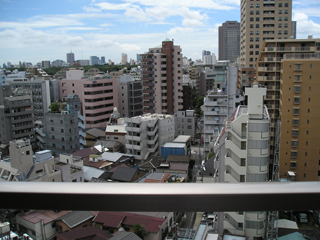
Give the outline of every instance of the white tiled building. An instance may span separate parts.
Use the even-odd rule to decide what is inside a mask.
[[[260,88],[255,83],[252,88],[246,88],[245,93],[248,97],[248,106],[239,106],[232,116],[227,122],[224,128],[216,142],[214,148],[216,156],[214,162],[214,167],[215,171],[214,176],[215,182],[227,182],[231,183],[250,182],[264,182],[268,180],[269,137],[269,130],[270,120],[267,108],[263,106],[263,96],[266,95],[266,88]],[[224,212],[218,213],[218,223],[213,227],[221,234],[225,228],[232,233],[248,236],[250,240],[264,238],[266,227],[266,212]]]

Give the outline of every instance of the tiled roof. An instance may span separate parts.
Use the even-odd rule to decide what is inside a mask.
[[[88,148],[82,149],[75,152],[70,155],[81,157],[80,158],[90,157],[89,156],[89,155],[94,154],[96,154],[100,152],[96,149],[92,147],[90,147]]]
[[[105,139],[105,131],[95,128],[93,128],[85,132],[95,137],[104,137]]]
[[[91,212],[87,211],[74,211],[65,215],[60,218],[69,228],[72,228],[94,217],[94,216]]]
[[[141,238],[140,238],[135,234],[132,232],[120,231],[116,233],[109,239],[112,240],[141,240]]]
[[[99,213],[93,221],[99,223],[103,223],[104,226],[114,228],[119,228],[121,224],[125,225],[132,226],[138,223],[145,227],[146,231],[156,233],[159,231],[159,227],[165,220],[164,218],[160,218],[149,216],[131,213],[125,212],[99,212]]]
[[[135,174],[137,171],[138,170],[134,168],[122,167],[118,167],[115,171],[111,178],[112,180],[124,182],[130,182],[133,178]]]
[[[186,155],[168,155],[167,157],[167,161],[172,163],[173,162],[188,163],[189,163],[190,159],[190,156]]]
[[[107,165],[112,164],[112,162],[111,162],[100,160],[97,161],[99,162],[95,162],[89,161],[89,157],[88,157],[84,159],[83,164],[86,166],[98,168],[102,168],[106,166]]]
[[[92,240],[94,239],[99,240],[105,240],[110,239],[111,235],[110,233],[99,228],[92,226],[88,227],[86,227],[80,228],[65,232],[61,233],[59,233],[56,235],[58,239],[59,238],[65,240],[73,240],[85,238],[92,236],[93,237]]]
[[[165,178],[169,176],[171,174],[169,173],[163,173],[159,172],[155,172],[150,174],[146,177],[146,178],[144,182],[145,183],[156,183],[165,182]]]
[[[174,170],[178,171],[180,170],[184,171],[188,171],[188,165],[190,164],[184,163],[170,163],[170,170]]]
[[[55,212],[51,210],[38,210],[27,213],[21,213],[17,215],[19,217],[25,220],[35,224],[43,220],[44,224],[46,224],[55,220],[71,212],[69,211],[65,211]]]

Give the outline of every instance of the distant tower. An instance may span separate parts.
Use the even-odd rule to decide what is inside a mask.
[[[71,52],[66,54],[67,58],[67,64],[68,62],[71,66],[75,60],[74,52],[73,54],[72,51]]]
[[[127,54],[126,53],[122,53],[121,65],[126,65],[128,61],[127,60]]]
[[[227,21],[221,25],[219,28],[219,33],[218,31],[219,39],[219,60],[234,60],[240,56],[240,23],[236,21]]]
[[[105,64],[105,57],[103,55],[101,58],[101,64]]]

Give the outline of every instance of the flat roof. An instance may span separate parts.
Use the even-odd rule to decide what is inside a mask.
[[[162,146],[164,147],[169,148],[184,148],[185,147],[185,143],[176,143],[170,142],[172,143],[166,143]]]
[[[178,143],[183,142],[188,142],[186,141],[190,140],[191,136],[189,135],[180,135],[175,139],[174,138],[173,142],[180,142]]]

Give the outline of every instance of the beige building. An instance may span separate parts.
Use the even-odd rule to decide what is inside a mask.
[[[292,0],[284,0],[266,1],[262,2],[258,1],[241,0],[241,11],[240,38],[240,66],[253,67],[258,57],[262,45],[265,40],[284,39],[289,39],[292,35]]]
[[[319,160],[320,146],[320,137],[319,133],[320,129],[319,121],[320,115],[320,94],[319,76],[320,62],[320,58],[319,54],[305,54],[302,56],[306,59],[301,59],[301,54],[287,54],[281,64],[280,99],[280,115],[281,119],[280,148],[280,177],[298,181],[320,181],[320,164]]]
[[[311,39],[297,39],[267,40],[262,46],[260,54],[257,61],[256,70],[256,78],[259,83],[267,87],[267,94],[264,99],[264,104],[267,105],[269,112],[271,121],[270,130],[270,159],[273,160],[274,156],[275,135],[276,125],[276,120],[279,119],[279,111],[280,91],[281,69],[281,62],[285,55],[286,54],[294,53],[300,55],[301,57],[305,57],[309,54],[318,53],[320,52],[320,39]]]

